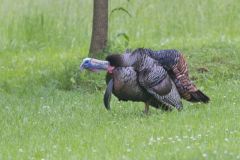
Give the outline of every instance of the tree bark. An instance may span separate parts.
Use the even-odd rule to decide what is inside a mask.
[[[90,48],[89,53],[90,56],[95,57],[96,57],[98,53],[101,53],[106,47],[107,43],[108,29],[108,0],[94,0],[93,16],[92,35]]]

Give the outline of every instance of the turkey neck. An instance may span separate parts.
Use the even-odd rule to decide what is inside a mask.
[[[127,54],[114,54],[107,56],[106,60],[109,61],[110,65],[116,67],[128,67],[133,65],[136,61],[136,55],[134,55],[130,53],[125,53]]]
[[[148,56],[148,55],[145,50],[140,48],[141,49],[137,49],[131,53],[119,54],[115,54],[107,56],[106,60],[109,61],[110,65],[116,67],[135,67],[133,68],[137,71],[141,71],[146,68],[150,68],[153,67],[156,62],[155,60]]]
[[[138,49],[131,53],[119,54],[115,54],[107,56],[106,60],[109,61],[110,65],[116,67],[130,67],[132,66],[139,69],[144,67],[148,67],[147,61],[148,63],[153,61],[152,57],[151,59],[147,54],[146,55],[143,49]]]

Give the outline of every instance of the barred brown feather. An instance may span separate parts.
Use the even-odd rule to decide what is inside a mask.
[[[189,101],[194,102],[202,102],[206,103],[210,100],[208,96],[207,96],[199,90],[197,88],[191,81],[188,74],[188,67],[185,59],[182,53],[181,53],[176,50],[169,50],[153,51],[149,49],[146,49],[148,55],[153,58],[157,60],[158,60],[159,63],[163,65],[164,69],[166,69],[168,73],[171,77],[176,85],[181,97]]]

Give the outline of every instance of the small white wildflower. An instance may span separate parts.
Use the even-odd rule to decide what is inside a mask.
[[[21,148],[19,148],[19,152],[23,152],[23,149]]]
[[[215,150],[212,152],[215,154],[217,154],[217,151]]]
[[[190,149],[191,149],[191,146],[188,146],[185,148]]]
[[[153,137],[149,137],[151,138],[148,140],[153,142],[154,140],[154,138]]]
[[[150,137],[149,139],[149,143],[147,144],[152,145],[152,143],[156,142],[153,137]]]
[[[189,138],[192,139],[194,142],[196,139],[196,138],[192,136]]]
[[[201,154],[204,155],[202,156],[206,158],[207,156],[207,154],[206,153]]]
[[[229,142],[229,139],[227,138],[223,139],[227,142]]]
[[[127,152],[131,152],[131,149],[129,148],[128,147]]]
[[[72,151],[70,147],[66,147],[66,149],[69,153],[70,152]]]
[[[42,108],[43,109],[47,109],[45,110],[50,109],[50,106],[43,105]]]
[[[162,139],[159,137],[157,137],[157,141],[160,141]]]
[[[183,140],[179,138],[178,137],[177,141],[180,142]]]
[[[224,154],[227,154],[229,152],[226,150],[225,149]]]
[[[235,158],[240,159],[240,155],[239,155]]]
[[[172,140],[174,138],[170,137],[169,136],[168,140]]]

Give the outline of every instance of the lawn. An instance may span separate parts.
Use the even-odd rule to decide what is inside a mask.
[[[155,49],[176,49],[182,51],[187,58],[191,77],[200,89],[204,91],[211,99],[210,104],[192,104],[183,100],[184,108],[181,112],[176,111],[166,112],[151,108],[149,116],[142,113],[144,103],[120,102],[114,96],[111,102],[111,112],[105,109],[103,103],[103,95],[105,87],[105,73],[79,72],[79,65],[82,59],[87,57],[91,35],[92,1],[82,0],[63,1],[34,0],[0,0],[0,129],[0,159],[93,159],[208,159],[240,159],[240,98],[240,29],[240,0],[211,0],[207,1],[175,0],[167,1],[161,0],[137,1],[109,1],[109,46],[106,53],[122,52],[127,48],[145,47]],[[131,16],[122,11],[110,12],[117,7],[123,7],[128,10]],[[198,68],[207,68],[207,72],[200,72]],[[120,35],[123,33],[128,36],[129,40]]]

